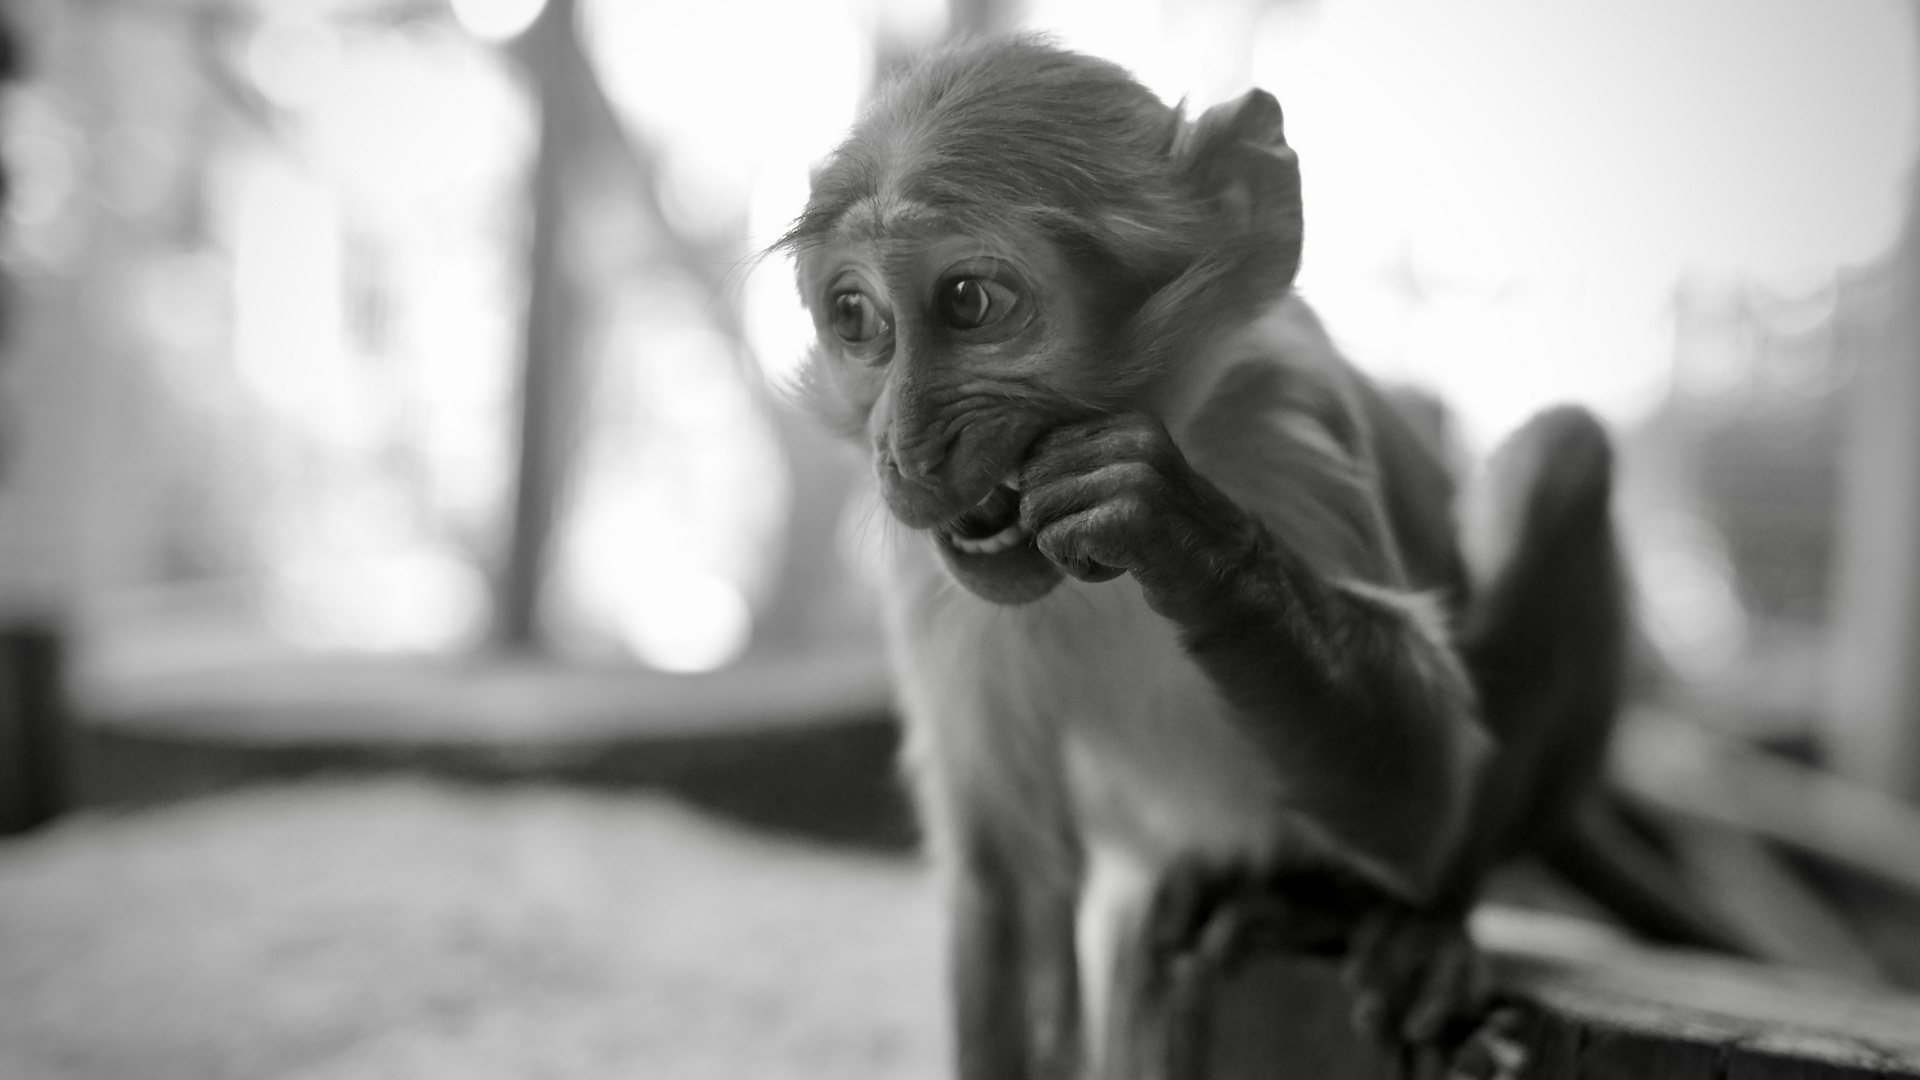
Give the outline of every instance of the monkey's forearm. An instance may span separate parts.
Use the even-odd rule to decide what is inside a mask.
[[[1242,720],[1245,733],[1264,751],[1287,790],[1290,805],[1410,895],[1425,893],[1455,844],[1484,740],[1475,722],[1469,685],[1437,625],[1414,599],[1364,585],[1331,581],[1191,467],[1155,420],[1136,416],[1109,418],[1055,432],[1040,442],[1026,469],[1022,513],[1042,550],[1068,573],[1089,581],[1131,571],[1154,609],[1178,625],[1187,649]]]
[[[1151,568],[1141,580],[1152,604],[1180,626],[1187,650],[1245,720],[1244,729],[1274,759],[1297,807],[1349,844],[1400,872],[1416,888],[1431,881],[1457,840],[1484,740],[1474,721],[1471,691],[1451,652],[1415,605],[1386,592],[1328,582],[1252,522],[1253,540],[1236,551],[1204,553],[1191,576]]]

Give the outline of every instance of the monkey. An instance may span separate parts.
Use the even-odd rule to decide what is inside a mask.
[[[1600,422],[1576,407],[1543,413],[1496,456],[1488,496],[1463,502],[1441,455],[1386,393],[1346,359],[1294,285],[1304,240],[1299,167],[1276,99],[1259,89],[1190,118],[1112,63],[1021,35],[962,44],[928,56],[889,85],[815,172],[807,205],[773,249],[789,254],[817,335],[793,391],[803,406],[870,459],[886,536],[884,616],[920,817],[946,892],[952,1019],[961,1080],[1168,1076],[1174,1049],[1165,964],[1247,893],[1279,899],[1307,938],[1333,926],[1369,1026],[1393,1041],[1426,1041],[1474,1007],[1473,953],[1463,923],[1484,875],[1591,788],[1616,700],[1628,618],[1610,518],[1611,452]]]

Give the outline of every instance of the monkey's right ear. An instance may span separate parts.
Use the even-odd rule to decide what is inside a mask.
[[[1229,232],[1260,245],[1280,262],[1275,268],[1289,283],[1297,270],[1302,238],[1302,215],[1298,158],[1285,139],[1282,112],[1278,101],[1269,92],[1255,88],[1236,100],[1210,108],[1177,136],[1173,149],[1201,197],[1213,200],[1229,217]]]

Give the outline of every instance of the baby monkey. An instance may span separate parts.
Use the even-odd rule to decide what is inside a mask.
[[[1162,1077],[1169,1069],[1168,970],[1243,893],[1268,897],[1299,920],[1302,942],[1334,936],[1358,988],[1359,1014],[1392,1040],[1431,1042],[1474,1009],[1472,951],[1462,925],[1485,869],[1561,823],[1593,781],[1615,704],[1626,622],[1609,518],[1611,452],[1591,416],[1561,409],[1534,420],[1497,459],[1471,569],[1458,541],[1452,484],[1433,445],[1341,356],[1292,287],[1302,244],[1299,172],[1275,99],[1259,89],[1189,120],[1113,64],[1022,38],[964,45],[932,56],[892,85],[815,174],[808,207],[783,239],[819,335],[799,388],[809,409],[867,452],[889,517],[886,618],[922,819],[949,893],[958,1074],[965,1080]]]

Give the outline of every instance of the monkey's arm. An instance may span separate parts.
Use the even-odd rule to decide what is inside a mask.
[[[1410,902],[1427,899],[1460,839],[1474,774],[1485,749],[1467,681],[1435,618],[1412,597],[1338,579],[1320,568],[1194,469],[1159,420],[1144,414],[1105,417],[1056,429],[1036,444],[1023,471],[1022,520],[1046,555],[1075,578],[1096,582],[1131,571],[1154,609],[1180,627],[1185,645],[1269,761],[1288,793],[1288,806],[1327,834],[1358,869]]]

